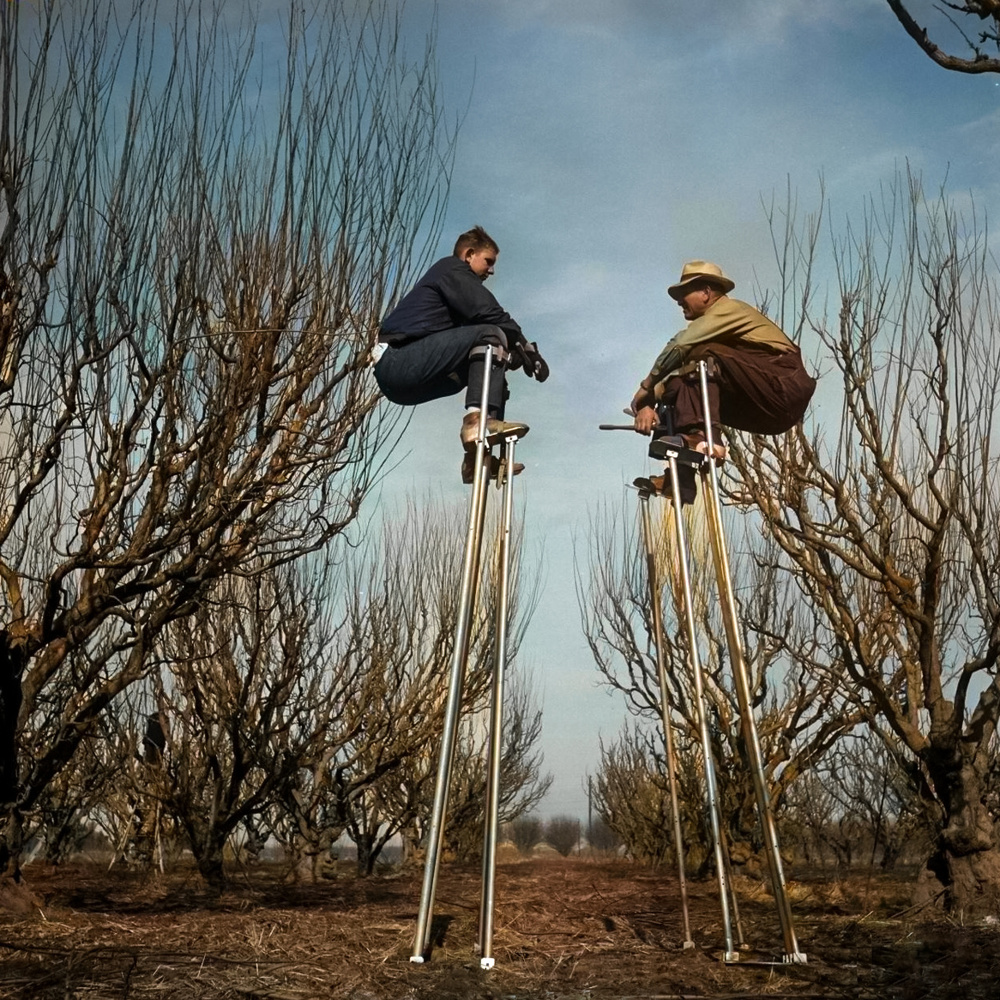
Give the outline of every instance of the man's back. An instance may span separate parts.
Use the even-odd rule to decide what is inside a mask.
[[[503,309],[466,262],[453,255],[439,260],[427,271],[414,287],[381,322],[381,339],[386,342],[418,338],[456,327],[486,324],[497,325],[516,340],[521,334],[520,327]]]

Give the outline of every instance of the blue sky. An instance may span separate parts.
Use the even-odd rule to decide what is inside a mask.
[[[1000,77],[953,74],[934,66],[905,34],[882,0],[740,0],[495,0],[438,0],[438,50],[445,100],[464,117],[440,256],[449,252],[455,235],[476,223],[486,226],[502,249],[490,288],[548,358],[553,376],[541,387],[515,372],[508,412],[533,428],[518,450],[528,469],[518,481],[528,551],[541,554],[542,599],[521,651],[544,701],[546,767],[556,779],[542,813],[586,816],[585,774],[597,767],[599,737],[613,738],[625,717],[624,704],[601,688],[581,630],[574,589],[573,553],[586,560],[588,514],[607,501],[634,517],[634,494],[623,485],[650,468],[640,437],[597,432],[597,423],[616,420],[657,353],[684,322],[665,292],[687,258],[714,259],[738,283],[734,295],[754,301],[754,285],[773,286],[776,270],[763,203],[793,188],[804,211],[817,208],[822,175],[834,225],[908,163],[932,192],[944,183],[958,201],[974,199],[979,211],[992,212],[1000,193]],[[402,442],[402,462],[383,487],[382,502],[432,493],[454,501],[466,496],[458,480],[461,398],[455,397],[418,408]],[[435,5],[411,0],[406,17],[415,50],[422,45]]]

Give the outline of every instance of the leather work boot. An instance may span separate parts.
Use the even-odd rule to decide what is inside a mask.
[[[708,442],[703,433],[698,433],[694,434],[686,434],[680,435],[688,448],[701,454],[708,456]],[[724,462],[727,457],[727,449],[717,438],[713,441],[712,452],[712,456],[718,465]]]
[[[660,476],[640,477],[633,480],[633,485],[641,491],[673,500],[672,485],[668,473]],[[697,496],[697,490],[694,470],[686,466],[678,465],[678,476],[680,488],[680,505],[685,506],[693,503]]]
[[[527,434],[529,429],[528,425],[517,422],[506,422],[492,417],[487,419],[486,436],[487,446],[492,446],[500,442],[506,437],[513,435],[520,438]],[[461,431],[461,439],[463,446],[467,452],[475,450],[480,417],[480,411],[469,411],[464,415]]]
[[[466,453],[461,466],[461,475],[463,484],[469,485],[473,483],[475,468],[475,455],[474,450]],[[502,485],[501,475],[504,470],[504,462],[499,458],[491,454],[486,456],[489,463],[489,479],[498,479],[498,485]],[[519,475],[525,468],[522,463],[515,462],[513,468],[513,475]]]

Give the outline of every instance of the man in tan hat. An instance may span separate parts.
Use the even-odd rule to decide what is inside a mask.
[[[648,436],[656,425],[666,423],[688,448],[708,454],[701,388],[696,362],[703,359],[709,362],[709,403],[715,459],[724,459],[726,452],[720,441],[721,425],[754,433],[772,435],[783,433],[801,420],[817,383],[804,369],[799,349],[773,322],[747,303],[728,297],[736,284],[711,262],[696,259],[685,264],[679,281],[668,288],[668,294],[678,303],[689,325],[668,342],[636,392],[631,405],[637,432]],[[693,471],[683,466],[690,473],[681,484],[681,503],[690,503],[694,498]],[[653,476],[640,484],[669,495],[669,479]]]

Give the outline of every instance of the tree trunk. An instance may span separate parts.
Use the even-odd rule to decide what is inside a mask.
[[[367,877],[372,875],[379,855],[374,849],[375,835],[365,833],[355,841],[357,852],[357,871],[360,876]]]
[[[192,839],[192,847],[199,872],[211,889],[220,892],[225,888],[226,882],[224,867],[224,851],[225,837],[220,841],[212,836],[197,844]]]
[[[17,739],[18,718],[22,702],[21,681],[26,659],[21,650],[11,645],[8,634],[0,631],[0,878],[8,877],[20,883],[20,860],[23,836],[21,819],[18,806],[19,790]]]
[[[967,918],[996,912],[1000,899],[1000,857],[993,820],[985,801],[985,775],[975,763],[961,759],[957,753],[943,755],[945,760],[928,761],[929,770],[945,812],[945,823],[938,836],[936,847],[918,881],[916,896],[918,902],[936,901],[950,912]]]

